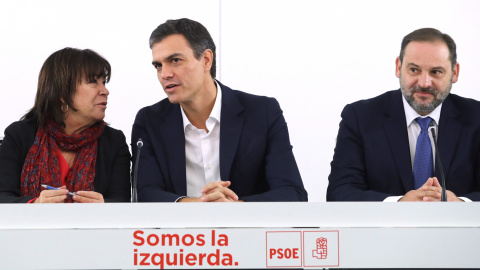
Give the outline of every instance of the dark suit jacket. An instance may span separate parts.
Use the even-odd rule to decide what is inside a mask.
[[[106,126],[103,133],[98,140],[98,148],[95,171],[94,187],[94,191],[101,193],[104,197],[105,202],[129,202],[131,193],[130,176],[130,155],[124,134],[120,131]],[[26,203],[34,197],[28,196],[20,197],[20,183],[21,173],[25,159],[34,141],[37,130],[37,125],[32,121],[19,121],[11,124],[5,131],[5,137],[0,147],[0,203]]]
[[[403,107],[401,90],[387,92],[377,97],[367,100],[362,100],[346,106],[343,111],[333,160],[331,164],[331,171],[327,193],[327,201],[381,201],[390,196],[403,195],[414,188],[414,182],[405,115]],[[438,128],[438,148],[446,179],[446,188],[456,194],[476,201],[480,200],[480,102],[450,94],[443,103]],[[435,166],[435,176],[440,180],[438,166]]]
[[[220,179],[232,181],[230,188],[244,201],[307,201],[307,193],[304,188],[292,151],[289,139],[287,126],[278,103],[275,99],[257,96],[233,90],[221,84],[222,94],[222,99],[220,133]],[[186,196],[186,173],[185,140],[183,122],[180,105],[170,103],[167,98],[155,104],[141,109],[137,114],[132,133],[133,168],[137,151],[136,142],[141,137],[144,143],[141,152],[138,170],[138,200],[145,202],[173,202],[181,196]]]

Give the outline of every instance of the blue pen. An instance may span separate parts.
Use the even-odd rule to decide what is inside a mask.
[[[59,190],[59,188],[54,187],[47,185],[44,184],[40,185],[44,188],[46,188],[48,190]],[[73,196],[77,195],[77,194],[72,192],[68,192],[68,195]]]

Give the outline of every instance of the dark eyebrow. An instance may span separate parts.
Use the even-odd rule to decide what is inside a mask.
[[[177,57],[182,56],[184,55],[180,53],[174,53],[165,58],[168,60],[170,60]]]
[[[165,58],[166,60],[170,60],[177,57],[182,56],[184,55],[180,53],[174,53],[170,55]],[[161,63],[157,61],[152,61],[152,65],[161,65]]]
[[[439,70],[443,71],[447,70],[443,67],[441,66],[437,66],[430,69],[433,70]],[[420,68],[418,67],[420,66],[414,63],[408,63],[407,66],[411,66],[416,68]]]
[[[441,66],[436,66],[438,67],[433,67],[432,70],[440,70],[445,71],[446,69],[445,68]]]

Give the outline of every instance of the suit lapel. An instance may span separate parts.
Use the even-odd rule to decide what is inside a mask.
[[[438,148],[445,175],[448,175],[450,167],[451,166],[455,150],[457,146],[462,127],[460,121],[458,120],[459,112],[452,101],[450,97],[447,97],[442,106],[440,118],[440,122],[438,126]],[[435,165],[435,175],[440,182],[440,175],[439,166]]]
[[[398,171],[402,180],[405,190],[408,191],[414,189],[414,180],[412,170],[410,151],[406,122],[406,120],[400,89],[391,95],[390,101],[385,103],[386,118],[383,124],[385,133]]]
[[[157,156],[161,156],[166,157],[166,161],[168,165],[169,178],[170,178],[176,193],[186,195],[186,170],[185,147],[185,140],[183,122],[179,104],[173,104],[160,116],[161,120],[157,131],[165,144],[164,147],[166,153],[157,153]]]
[[[221,87],[222,91],[221,121],[220,128],[220,172],[221,180],[225,181],[229,180],[232,164],[236,154],[243,128],[244,120],[240,113],[245,109],[239,101],[231,89],[219,83]]]

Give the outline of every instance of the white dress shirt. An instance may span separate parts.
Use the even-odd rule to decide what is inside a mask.
[[[438,122],[439,124],[441,110],[443,103],[436,107],[430,114],[423,116],[419,114],[410,106],[402,94],[403,105],[406,118],[407,131],[408,135],[409,144],[411,160],[412,168],[412,172],[413,170],[417,139],[421,131],[420,125],[414,120],[419,117],[424,118],[428,117],[432,118],[432,121],[434,126],[437,139],[438,139]],[[435,169],[436,155],[435,148],[432,136],[429,131],[429,135],[431,143],[433,159],[433,164]],[[383,202],[396,202],[404,196],[392,196],[386,198]],[[465,201],[471,201],[471,200],[461,197]]]
[[[220,122],[222,101],[222,92],[219,84],[215,81],[217,90],[217,96],[212,110],[209,117],[206,122],[206,126],[209,132],[203,129],[199,129],[191,124],[183,109],[181,109],[183,120],[185,139],[186,172],[187,188],[187,197],[198,197],[202,196],[201,189],[210,182],[220,181],[219,147],[220,139]]]

